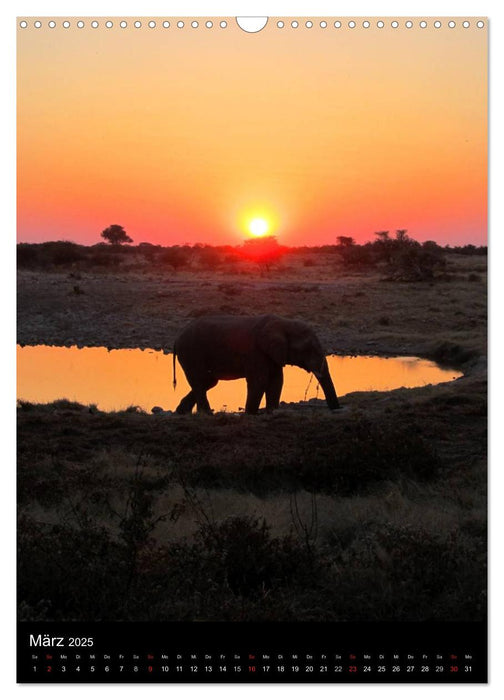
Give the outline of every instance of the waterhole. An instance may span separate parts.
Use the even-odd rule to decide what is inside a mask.
[[[48,403],[62,398],[86,405],[93,404],[103,411],[119,411],[134,405],[147,412],[156,406],[173,411],[189,388],[183,372],[177,361],[177,388],[172,387],[172,356],[161,351],[133,349],[108,350],[103,347],[61,347],[39,345],[17,347],[17,399],[33,403]],[[415,357],[336,356],[332,355],[327,358],[330,371],[338,396],[357,391],[387,391],[402,387],[411,388],[451,381],[461,376],[461,372],[441,368],[433,362]],[[314,398],[324,399],[324,395],[315,378],[297,367],[285,366],[284,371],[284,383],[281,398],[283,402],[297,402]],[[246,394],[245,379],[221,381],[207,393],[212,409],[234,412],[244,409]]]

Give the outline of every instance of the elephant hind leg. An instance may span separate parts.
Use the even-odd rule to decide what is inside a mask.
[[[195,405],[197,406],[197,411],[202,412],[211,413],[211,409],[207,398],[206,393],[209,389],[214,387],[217,383],[217,379],[209,376],[200,382],[191,382],[192,389],[180,402],[176,410],[178,414],[190,413]]]
[[[176,409],[176,413],[183,414],[190,413],[196,403],[196,400],[193,389],[187,395],[182,398]]]

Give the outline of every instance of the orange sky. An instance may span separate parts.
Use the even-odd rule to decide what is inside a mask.
[[[127,29],[105,27],[101,18],[99,27],[78,29],[73,16],[68,30],[57,17],[56,28],[34,28],[31,18],[26,29],[18,29],[18,241],[65,240],[91,244],[101,241],[100,232],[113,222],[122,225],[135,242],[239,244],[245,236],[244,221],[258,211],[271,220],[272,230],[286,246],[334,243],[337,235],[351,235],[359,241],[372,240],[374,230],[405,228],[417,240],[434,239],[443,244],[486,243],[487,132],[486,113],[486,28],[463,28],[459,17],[456,28],[434,28],[432,17],[427,28],[406,28],[401,17],[399,29],[375,27],[317,28],[278,29],[273,18],[259,34],[245,34],[231,18],[226,29],[163,28],[158,18],[156,28],[134,28],[130,17]]]

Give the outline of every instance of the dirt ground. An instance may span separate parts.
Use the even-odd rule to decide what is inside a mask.
[[[460,364],[486,354],[486,257],[450,255],[447,278],[433,282],[401,283],[384,281],[379,272],[344,274],[325,259],[311,266],[304,266],[299,254],[293,261],[260,277],[255,269],[239,275],[222,271],[188,271],[156,273],[120,272],[113,273],[64,271],[51,273],[20,270],[18,274],[18,341],[22,346],[34,344],[149,348],[170,351],[177,334],[194,317],[209,313],[252,314],[272,313],[309,322],[315,329],[328,353],[347,354],[418,355]]]

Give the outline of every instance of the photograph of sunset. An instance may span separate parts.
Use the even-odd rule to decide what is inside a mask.
[[[359,244],[370,239],[375,230],[407,228],[418,241],[433,240],[443,245],[485,244],[487,167],[486,30],[475,27],[430,27],[350,29],[346,27],[278,28],[273,17],[260,33],[245,33],[231,17],[225,25],[191,27],[189,18],[165,28],[161,22],[136,28],[132,17],[122,29],[117,19],[112,27],[75,27],[35,28],[32,22],[18,34],[18,241],[71,240],[88,246],[98,241],[99,232],[112,222],[123,225],[135,241],[164,245],[204,243],[213,245],[236,244],[251,234],[252,221],[290,246],[333,244],[337,235],[351,235]]]
[[[301,682],[333,682],[347,682],[349,672],[379,674],[379,661],[325,664],[322,641],[328,629],[393,629],[419,640],[438,639],[440,657],[418,665],[386,661],[382,681],[429,682],[481,682],[485,674],[487,557],[487,355],[488,19],[483,17],[269,17],[248,32],[234,17],[68,17],[17,18],[17,377],[18,619],[24,679],[40,683],[47,661],[22,641],[63,629],[84,639],[103,626],[145,624],[161,640],[165,624],[179,625],[188,655],[196,622],[210,641],[222,622],[246,636],[257,622],[269,626],[272,649],[288,624],[315,626],[317,663],[303,665]],[[222,681],[293,682],[299,667],[250,659],[207,662],[163,659],[144,647],[146,678],[170,682],[201,681],[218,672]],[[70,672],[69,682],[87,682],[91,658],[81,668],[55,657],[51,673]],[[119,666],[95,667],[101,681],[121,681]],[[309,634],[294,632],[307,655]]]

